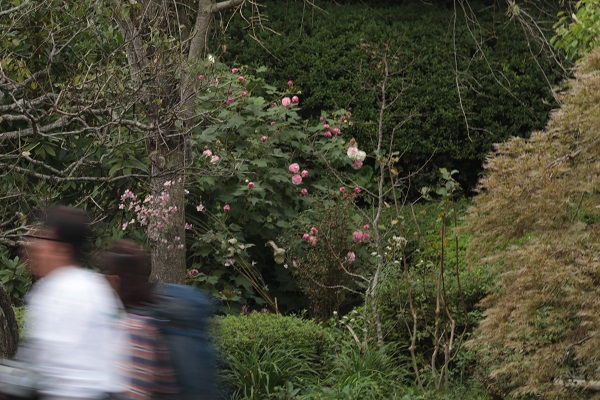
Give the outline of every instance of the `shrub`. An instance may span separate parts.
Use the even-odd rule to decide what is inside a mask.
[[[313,321],[291,316],[255,312],[247,315],[215,317],[215,346],[224,364],[222,370],[223,379],[230,392],[239,398],[256,399],[265,399],[274,394],[277,387],[283,387],[288,381],[296,385],[321,373],[329,356],[333,343],[331,333]]]
[[[480,193],[475,198],[464,226],[473,237],[467,249],[471,259],[487,268],[500,268],[502,273],[493,292],[482,301],[485,308],[484,317],[470,345],[477,350],[486,385],[500,396],[557,398],[576,396],[576,391],[568,386],[568,378],[574,376],[582,380],[598,380],[597,360],[600,356],[599,318],[600,238],[597,220],[600,214],[598,203],[600,192],[599,132],[600,126],[600,48],[587,55],[576,73],[576,79],[570,82],[570,89],[562,95],[563,105],[553,115],[545,131],[533,133],[528,140],[516,138],[498,146],[486,165],[487,174],[480,183]]]
[[[356,209],[356,194],[352,193],[352,188],[347,188],[350,194],[339,192],[332,195],[327,200],[315,205],[300,217],[298,229],[287,232],[282,242],[288,250],[288,267],[308,301],[310,306],[310,316],[322,320],[329,318],[333,311],[338,311],[341,304],[352,298],[359,297],[362,282],[358,280],[356,274],[365,273],[371,266],[368,262],[360,266],[360,254],[357,259],[354,252],[366,252],[365,246],[352,240],[353,231],[362,227],[364,218]],[[349,254],[359,261],[349,260]],[[305,218],[313,222],[305,225]],[[309,240],[314,240],[312,245]]]

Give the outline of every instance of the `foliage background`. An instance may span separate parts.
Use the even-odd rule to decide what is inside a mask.
[[[551,107],[557,104],[553,97],[553,87],[559,83],[563,73],[546,42],[529,37],[525,26],[517,18],[508,19],[504,2],[470,2],[426,4],[420,1],[323,2],[318,9],[307,9],[302,1],[265,1],[265,24],[278,34],[266,29],[251,31],[257,41],[247,35],[245,21],[236,18],[228,22],[229,31],[215,39],[221,46],[221,57],[229,63],[268,66],[267,81],[284,85],[290,78],[302,90],[302,116],[318,117],[322,110],[343,108],[351,111],[357,124],[346,132],[368,147],[373,147],[379,109],[374,106],[377,100],[369,89],[376,84],[375,71],[369,67],[370,52],[365,50],[364,44],[388,43],[400,58],[401,71],[390,82],[402,92],[398,103],[385,114],[385,131],[389,134],[394,126],[410,115],[411,119],[396,132],[395,148],[403,155],[400,166],[404,172],[415,171],[430,160],[429,166],[412,182],[414,190],[433,181],[439,167],[460,170],[459,180],[468,194],[476,184],[484,157],[492,148],[492,144],[502,142],[512,136],[527,137],[531,131],[543,128]],[[551,17],[533,6],[525,9],[534,17],[549,18],[548,22],[539,24],[539,28],[549,36],[552,32]],[[554,5],[547,3],[543,12],[551,14]]]

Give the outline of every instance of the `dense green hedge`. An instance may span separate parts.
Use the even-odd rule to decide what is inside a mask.
[[[218,317],[214,318],[214,345],[222,364],[220,368],[222,389],[229,398],[260,399],[272,398],[275,393],[286,385],[306,385],[308,381],[316,381],[320,375],[326,372],[325,365],[335,351],[332,332],[322,327],[313,321],[293,316],[284,316],[275,314],[254,312],[246,315]]]
[[[304,111],[308,116],[318,116],[322,110],[344,107],[352,111],[356,124],[346,133],[347,137],[355,136],[366,147],[373,140],[378,114],[376,97],[366,87],[378,82],[367,53],[358,45],[363,42],[381,44],[389,41],[391,49],[399,51],[399,67],[407,66],[404,74],[405,90],[395,107],[389,109],[384,119],[386,132],[411,113],[414,117],[396,133],[396,149],[403,153],[404,172],[414,170],[435,154],[427,171],[436,171],[439,166],[458,169],[467,188],[472,188],[481,169],[481,162],[494,143],[503,141],[512,135],[523,136],[544,126],[549,111],[554,104],[549,86],[557,83],[561,72],[553,61],[540,50],[538,44],[526,35],[520,25],[504,15],[505,8],[469,2],[477,22],[466,21],[463,9],[457,9],[456,38],[458,77],[463,105],[470,127],[468,134],[456,87],[453,30],[453,8],[451,2],[428,4],[414,0],[394,4],[383,2],[318,2],[324,11],[305,9],[302,1],[265,1],[264,16],[268,18],[268,26],[280,34],[276,35],[266,30],[255,30],[262,44],[250,39],[241,19],[233,19],[226,37],[218,38],[228,49],[222,56],[229,62],[240,64],[265,65],[271,68],[266,80],[283,86],[291,78],[294,82],[293,90],[301,90],[300,100]],[[391,87],[401,87],[397,77]]]
[[[214,324],[215,335],[217,339],[216,346],[217,350],[230,352],[236,350],[242,351],[250,347],[254,342],[267,339],[271,347],[276,347],[301,350],[308,358],[318,359],[326,353],[331,339],[327,330],[323,328],[312,320],[304,319],[291,316],[284,316],[270,313],[254,312],[247,315],[215,317]]]

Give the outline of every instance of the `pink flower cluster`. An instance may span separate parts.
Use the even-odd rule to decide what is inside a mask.
[[[351,195],[354,198],[356,198],[361,191],[360,187],[356,186],[355,186]],[[348,193],[346,193],[346,187],[343,186],[339,188],[340,193],[342,193],[344,199],[349,197]]]
[[[198,276],[199,273],[197,269],[192,269],[191,271],[187,271],[187,278],[189,278],[193,277]]]
[[[218,160],[219,162],[219,157],[215,155],[213,155],[212,151],[208,149],[205,149],[202,154],[207,157],[210,157],[210,163],[216,163]]]
[[[293,175],[291,180],[294,185],[298,185],[302,183],[303,178],[307,178],[309,175],[309,171],[307,170],[302,170],[300,173],[300,167],[298,163],[294,163],[289,165],[288,169]],[[304,196],[308,195],[308,190],[304,187],[301,191],[301,195]]]
[[[237,68],[232,68],[231,72],[234,74],[239,74],[239,69]],[[244,76],[240,75],[237,78],[239,82],[243,82],[245,80]]]
[[[317,228],[313,226],[313,227],[310,228],[310,233],[306,233],[302,235],[302,240],[307,242],[314,246],[315,246],[317,241],[317,237],[316,236],[318,232]]]
[[[359,169],[361,168],[366,157],[366,152],[359,150],[356,140],[352,139],[350,142],[350,145],[347,150],[347,155],[352,161],[352,167],[355,169]]]
[[[157,196],[148,195],[142,202],[131,190],[127,189],[121,197],[121,201],[119,205],[119,209],[131,211],[136,215],[129,221],[122,224],[122,230],[126,230],[128,227],[137,223],[141,226],[146,227],[148,238],[155,241],[159,241],[166,244],[170,241],[160,235],[164,228],[168,228],[172,222],[170,221],[171,215],[177,212],[177,206],[170,206],[170,195],[165,190]],[[173,244],[169,244],[169,248],[175,246],[179,249],[185,248],[180,236],[176,236],[172,239]],[[166,181],[163,186],[168,187],[172,185],[173,181]]]
[[[324,131],[323,136],[326,138],[330,138],[333,136],[337,136],[341,135],[341,131],[340,128],[336,127],[332,128],[330,124],[326,122],[328,121],[327,120],[324,116],[320,116],[320,121],[324,123],[323,125],[323,129]]]
[[[294,96],[290,99],[289,97],[284,97],[281,102],[284,107],[288,107],[289,106],[293,103],[295,104],[299,103],[299,99],[298,96]]]
[[[364,233],[362,230],[357,230],[353,232],[352,238],[355,242],[359,243],[366,242],[370,240],[370,235],[367,231],[371,228],[367,224],[363,226]]]

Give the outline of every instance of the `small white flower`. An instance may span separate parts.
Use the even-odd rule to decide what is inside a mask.
[[[358,151],[358,153],[356,157],[355,158],[356,160],[361,161],[361,162],[365,160],[366,156],[366,152],[362,151]]]
[[[208,57],[207,56],[209,62],[211,63],[215,63],[215,56],[211,54],[209,54]]]

